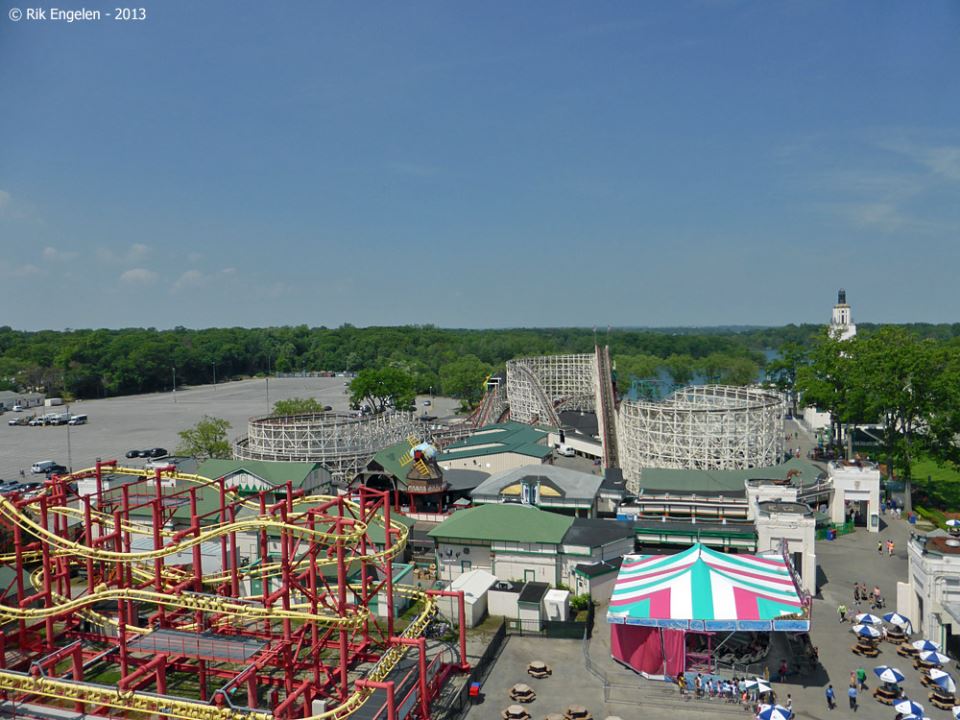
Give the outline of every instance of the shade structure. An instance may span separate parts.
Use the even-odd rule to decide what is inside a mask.
[[[872,614],[868,613],[862,613],[855,616],[855,619],[858,624],[877,625],[882,622],[882,618]]]
[[[857,636],[869,638],[879,638],[882,634],[880,630],[871,625],[854,625],[851,629]]]
[[[956,685],[952,677],[947,672],[937,668],[932,668],[929,673],[930,680],[940,688],[946,692],[951,694],[956,692]]]
[[[932,650],[930,651],[920,652],[919,657],[923,662],[939,665],[943,665],[949,662],[950,658],[943,654]]]
[[[729,555],[720,553],[698,543],[674,556],[625,556],[614,587],[607,615],[608,623],[685,630],[716,631],[757,630],[809,631],[810,621],[783,558],[773,556]]]
[[[758,694],[763,694],[771,691],[772,689],[768,682],[760,678],[754,678],[753,680],[749,680],[744,683],[744,686],[748,689],[756,689]]]
[[[904,699],[894,704],[894,710],[898,713],[905,715],[914,715],[923,716],[924,712],[924,707],[919,703],[908,699]]]
[[[896,612],[891,612],[882,616],[884,621],[905,629],[911,627],[911,623],[910,619]]]
[[[756,717],[760,720],[789,720],[792,716],[792,711],[784,707],[777,705],[761,705]]]
[[[905,677],[901,671],[895,668],[887,666],[879,666],[874,668],[874,672],[881,681],[888,683],[899,683],[903,681]]]
[[[922,652],[925,651],[939,651],[941,646],[937,643],[927,639],[913,641],[912,645],[915,649]]]

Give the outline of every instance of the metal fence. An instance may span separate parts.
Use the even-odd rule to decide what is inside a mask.
[[[507,637],[507,628],[505,622],[501,622],[481,656],[472,667],[466,682],[456,694],[434,705],[435,716],[441,720],[458,720],[465,716],[470,704],[469,693],[471,684],[475,682],[483,683],[500,654]]]

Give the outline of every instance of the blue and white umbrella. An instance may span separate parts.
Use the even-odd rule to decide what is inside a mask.
[[[881,631],[877,628],[871,625],[859,625],[853,625],[852,630],[857,636],[868,638],[877,638],[881,637]]]
[[[757,677],[751,680],[747,680],[743,685],[748,689],[755,689],[760,695],[771,691],[772,689],[768,682],[761,678]]]
[[[960,720],[960,705],[952,707],[952,712],[954,716],[957,720]]]
[[[893,708],[898,713],[905,715],[909,715],[924,716],[924,709],[923,705],[908,699],[904,699],[894,704]]]
[[[908,715],[902,717],[901,720],[931,720],[929,717],[921,715]]]
[[[911,621],[907,617],[895,612],[891,612],[883,615],[883,620],[889,623],[905,629],[911,627]]]
[[[945,671],[937,668],[932,668],[929,673],[930,680],[939,687],[946,692],[952,694],[956,692],[956,685],[951,675]]]
[[[932,641],[925,639],[913,641],[912,646],[919,651],[940,651],[940,645]]]
[[[862,613],[855,616],[856,622],[860,624],[877,625],[882,622],[882,618],[869,613]]]
[[[761,705],[759,711],[756,716],[757,720],[790,720],[793,714],[791,710],[778,705]]]
[[[952,528],[960,528],[960,520],[956,519],[950,519],[945,522],[945,526]]]
[[[918,655],[923,662],[942,666],[950,661],[949,657],[941,653],[932,650],[922,652]]]
[[[905,677],[902,672],[895,668],[888,666],[879,666],[874,668],[874,672],[881,681],[888,683],[899,683],[903,681]]]

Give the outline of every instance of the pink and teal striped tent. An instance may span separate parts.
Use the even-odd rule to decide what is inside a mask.
[[[777,556],[757,556],[720,553],[698,543],[678,554],[669,556],[625,556],[610,601],[607,617],[608,623],[687,630],[712,631],[808,631],[810,622],[790,573],[783,559]]]

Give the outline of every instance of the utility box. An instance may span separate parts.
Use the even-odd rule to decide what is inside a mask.
[[[551,589],[546,594],[544,598],[544,603],[545,619],[557,621],[568,621],[569,617],[569,601],[571,593],[567,590]]]

